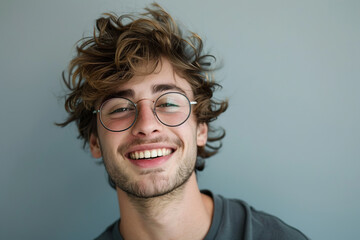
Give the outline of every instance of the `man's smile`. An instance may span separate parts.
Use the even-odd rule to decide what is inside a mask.
[[[152,149],[139,151],[135,151],[130,153],[129,154],[130,159],[134,160],[141,159],[150,159],[163,156],[166,156],[172,153],[173,151],[172,149],[168,148],[160,148],[156,149]]]
[[[168,139],[166,140],[162,139],[162,141],[151,141],[151,144],[149,141],[136,144],[137,145],[128,146],[127,152],[125,154],[126,158],[133,164],[138,167],[143,168],[151,168],[158,167],[170,159],[173,154],[179,149],[180,145],[180,141],[176,140],[172,141]]]

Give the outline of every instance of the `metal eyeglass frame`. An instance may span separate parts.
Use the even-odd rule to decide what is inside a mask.
[[[198,103],[195,101],[190,101],[186,95],[180,92],[166,92],[158,97],[155,101],[150,99],[146,99],[146,98],[138,100],[136,103],[127,98],[123,97],[116,97],[119,98],[124,99],[132,103],[135,107],[136,111],[134,120],[130,126],[122,130],[113,130],[106,127],[102,120],[101,115],[101,111],[104,104],[113,98],[107,100],[103,102],[98,110],[95,110],[91,113],[95,114],[99,113],[100,114],[99,119],[103,127],[107,130],[113,132],[122,132],[127,130],[131,128],[135,123],[137,119],[138,115],[138,110],[137,103],[143,100],[149,100],[153,102],[153,106],[152,111],[153,113],[159,121],[161,123],[166,126],[171,127],[176,127],[181,125],[187,121],[191,114],[191,105],[194,105]],[[155,103],[163,96],[169,94],[173,94],[171,93],[179,94],[185,97],[189,104],[189,112],[187,117],[180,123],[176,125],[170,125],[163,122],[158,116],[155,109]]]

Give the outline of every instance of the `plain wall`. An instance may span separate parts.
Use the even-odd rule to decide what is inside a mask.
[[[360,216],[360,146],[360,1],[352,0],[336,1],[316,0],[294,1],[277,0],[169,1],[158,2],[187,28],[200,34],[205,39],[205,48],[215,55],[224,66],[216,75],[225,88],[215,96],[230,98],[230,108],[215,124],[228,130],[220,153],[207,161],[207,167],[199,176],[200,186],[228,197],[241,198],[260,210],[276,215],[314,239],[357,239],[360,234],[359,222]],[[65,120],[66,115],[63,105],[64,88],[61,82],[61,74],[74,54],[74,45],[77,40],[92,33],[94,22],[103,12],[112,11],[116,13],[139,12],[151,1],[113,0],[33,0],[0,0],[0,65],[1,81],[0,94],[1,106],[0,121],[0,239],[92,239],[119,217],[116,194],[108,185],[104,168],[91,157],[89,151],[81,148],[82,142],[76,139],[77,131],[74,125],[62,129],[54,126],[53,122]]]

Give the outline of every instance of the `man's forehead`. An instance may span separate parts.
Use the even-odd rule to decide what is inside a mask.
[[[117,91],[125,91],[129,90],[136,94],[142,92],[148,92],[154,94],[162,91],[173,90],[188,94],[190,90],[192,93],[192,89],[189,82],[184,78],[180,76],[174,71],[170,71],[163,68],[160,72],[156,72],[146,75],[136,75],[125,83],[120,85],[117,89]]]
[[[155,95],[158,95],[166,91],[173,91],[180,92],[191,98],[193,97],[193,92],[190,83],[184,78],[179,75],[174,69],[170,62],[166,58],[162,58],[156,68],[148,74],[144,73],[148,71],[139,71],[139,73],[134,75],[133,77],[124,83],[120,84],[116,89],[105,96],[102,101],[105,101],[113,97],[124,97],[133,99],[146,97],[151,97]],[[142,65],[148,70],[151,63]]]

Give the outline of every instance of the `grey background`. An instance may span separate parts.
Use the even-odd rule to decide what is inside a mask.
[[[217,74],[225,89],[217,97],[230,97],[230,108],[216,123],[227,128],[227,135],[220,153],[208,161],[207,169],[199,175],[200,186],[229,197],[241,198],[257,208],[276,215],[314,239],[357,239],[360,234],[359,223],[360,181],[360,94],[360,0],[331,1],[327,0],[284,1],[250,0],[196,1],[192,0],[172,1],[158,1],[185,26],[203,36],[206,46],[225,65]],[[94,22],[103,12],[113,11],[119,14],[130,11],[138,12],[151,1],[111,0],[32,0],[0,0],[0,67],[1,79],[0,98],[1,102],[0,129],[0,239],[92,239],[119,216],[115,192],[107,185],[105,170],[90,157],[90,153],[81,149],[81,142],[76,139],[77,133],[74,125],[63,129],[54,126],[53,122],[63,120],[66,116],[60,96],[64,93],[61,81],[61,74],[74,54],[74,43],[82,37],[91,34]]]

